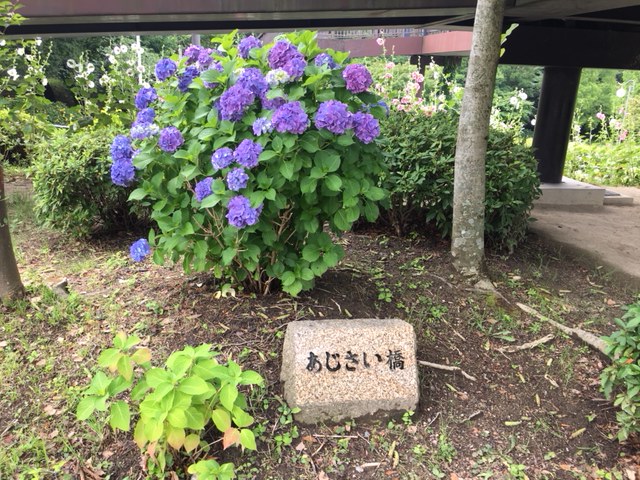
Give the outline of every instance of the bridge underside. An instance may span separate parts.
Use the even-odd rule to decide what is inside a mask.
[[[210,33],[235,29],[258,32],[309,29],[329,30],[407,26],[412,28],[470,31],[473,25],[476,0],[325,0],[318,2],[299,0],[139,0],[22,0],[21,14],[28,18],[22,25],[10,27],[5,33],[9,36],[34,37],[116,34],[183,33]],[[521,25],[508,37],[502,63],[537,65],[546,66],[535,134],[538,160],[543,181],[556,183],[561,181],[569,129],[581,67],[640,69],[640,0],[506,0],[504,26],[514,23]],[[425,39],[403,39],[403,54],[437,54],[465,54],[463,47],[437,46]]]

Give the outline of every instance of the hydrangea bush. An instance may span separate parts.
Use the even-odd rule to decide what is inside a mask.
[[[142,87],[134,99],[138,112],[129,134],[115,137],[112,150],[112,180],[121,186],[138,185],[129,198],[151,206],[156,228],[151,231],[147,242],[136,244],[135,260],[142,260],[144,252],[152,251],[155,263],[181,260],[186,271],[212,271],[217,277],[263,294],[278,286],[293,296],[313,286],[314,279],[339,262],[344,252],[330,234],[346,232],[362,215],[371,222],[378,217],[378,203],[387,193],[376,184],[384,166],[376,140],[380,131],[378,122],[386,113],[377,95],[369,91],[373,80],[366,67],[359,64],[344,65],[348,54],[318,48],[313,31],[283,35],[267,46],[254,36],[237,41],[236,33],[213,39],[216,50],[191,45],[182,55],[160,60],[155,68],[156,84]]]

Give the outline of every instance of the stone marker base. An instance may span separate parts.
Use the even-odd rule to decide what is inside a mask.
[[[346,419],[374,416],[378,417],[415,409],[419,399],[419,393],[415,334],[412,325],[397,319],[351,319],[347,320],[325,320],[292,322],[288,325],[284,343],[281,379],[284,383],[284,396],[290,407],[298,407],[301,411],[294,416],[297,421],[308,424],[326,421],[337,422]]]

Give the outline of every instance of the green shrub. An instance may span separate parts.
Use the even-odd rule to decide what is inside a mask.
[[[127,204],[128,190],[116,187],[111,183],[109,150],[110,142],[114,134],[114,130],[102,128],[87,128],[75,132],[61,129],[54,132],[51,137],[42,142],[37,146],[32,168],[36,214],[39,220],[50,227],[81,236],[100,231],[108,231],[129,227],[144,216],[142,208],[131,214]]]
[[[615,392],[615,398],[614,405],[620,408],[616,416],[620,429],[617,437],[622,441],[627,439],[631,434],[640,432],[640,301],[627,307],[626,313],[619,319],[615,319],[615,323],[621,328],[608,337],[604,337],[607,347],[607,352],[613,363],[604,369],[601,375],[601,388],[607,399],[611,399]]]
[[[627,140],[617,143],[572,143],[568,150],[565,165],[565,175],[580,181],[602,185],[613,185],[636,186],[640,185],[640,145],[634,141]]]
[[[384,214],[400,235],[409,230],[430,221],[442,236],[449,236],[452,229],[454,164],[458,116],[453,110],[440,111],[430,116],[417,113],[408,113],[392,109],[388,118],[381,126],[386,139],[383,146],[390,174],[382,182],[391,192],[390,208]],[[511,250],[524,236],[533,200],[539,195],[539,181],[536,170],[536,161],[530,148],[526,147],[518,133],[512,129],[501,130],[492,128],[490,132],[486,160],[485,230],[487,241],[497,246]]]
[[[27,112],[19,110],[14,110],[11,105],[9,108],[0,108],[0,160],[13,165],[26,166],[31,162],[37,142],[40,140],[39,132],[39,128],[40,123],[37,118]]]

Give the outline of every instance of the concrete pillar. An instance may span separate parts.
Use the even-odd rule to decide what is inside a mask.
[[[577,67],[551,67],[547,66],[544,70],[542,85],[533,139],[533,146],[538,163],[538,170],[542,182],[549,183],[562,183],[562,178],[566,153],[571,132],[573,116],[580,78],[581,68]]]

